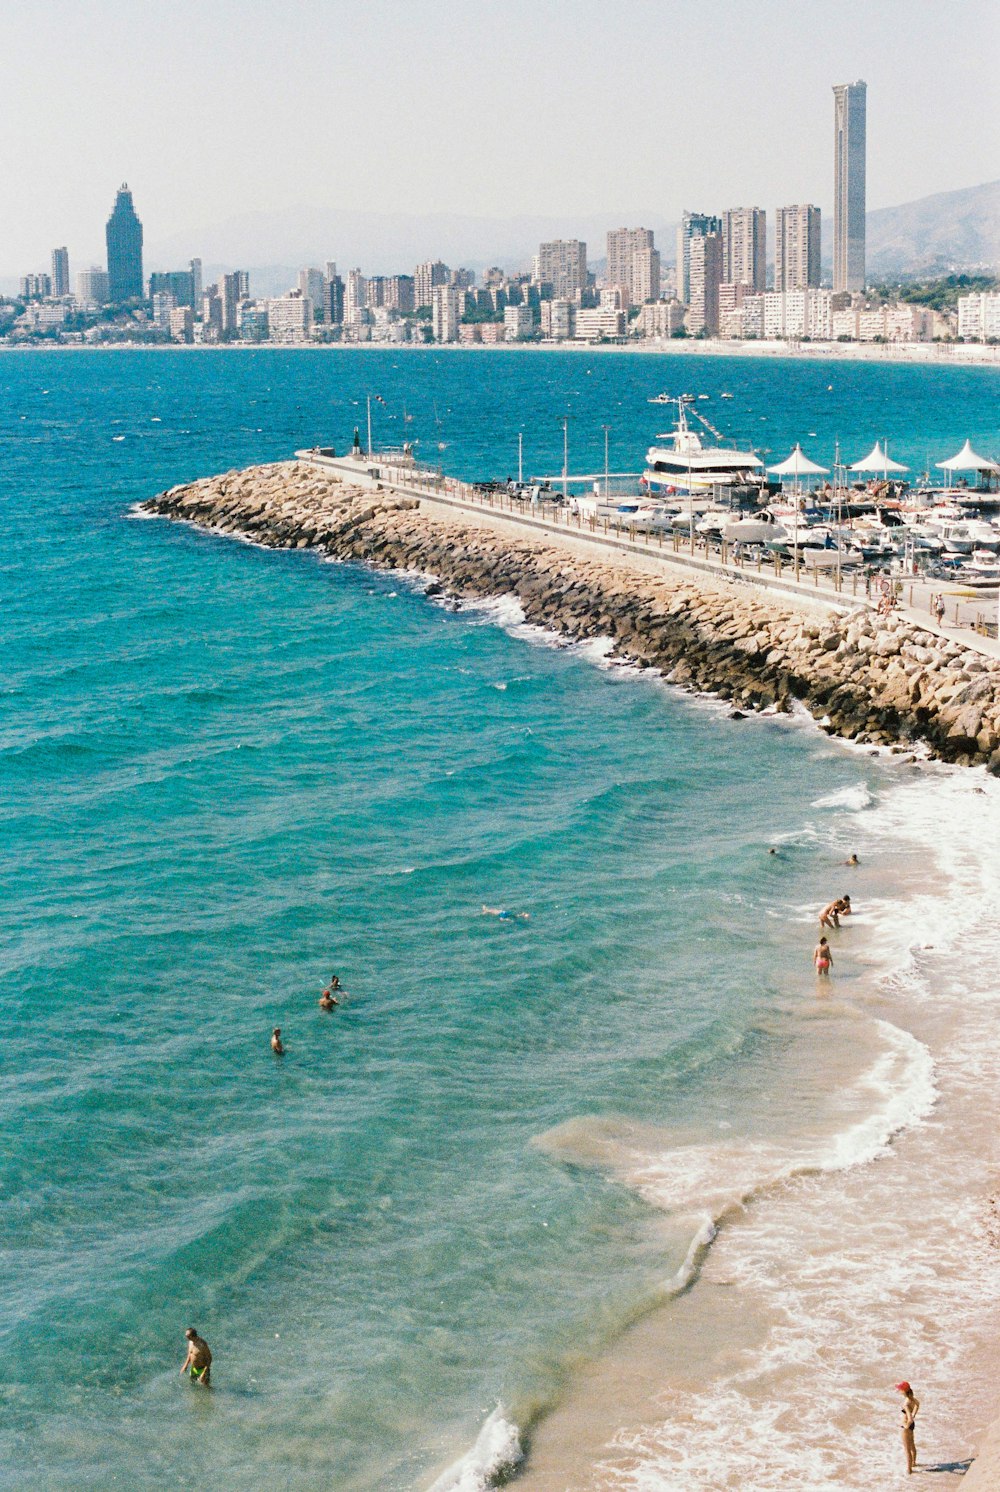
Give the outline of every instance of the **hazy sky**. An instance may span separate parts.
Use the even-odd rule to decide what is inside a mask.
[[[119,182],[130,181],[149,245],[182,233],[197,253],[199,230],[256,209],[276,211],[310,201],[318,207],[509,216],[525,213],[572,215],[607,213],[609,224],[650,214],[670,219],[684,209],[813,200],[828,208],[832,193],[832,84],[862,77],[868,81],[869,207],[881,206],[1000,177],[1000,0],[616,0],[231,0],[0,0],[1,273],[45,267],[52,245],[68,243],[74,266],[103,255],[103,226]]]

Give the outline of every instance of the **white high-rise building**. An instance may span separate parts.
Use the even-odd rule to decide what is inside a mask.
[[[722,278],[724,282],[748,284],[754,292],[763,292],[766,287],[766,214],[762,208],[731,208],[723,213],[722,228]]]
[[[958,313],[957,334],[967,340],[987,340],[1000,337],[1000,293],[976,293],[959,297],[957,303]]]
[[[622,228],[609,231],[607,235],[607,269],[604,283],[608,288],[621,287],[627,291],[629,304],[638,306],[660,297],[660,257],[655,247],[653,231],[642,228],[632,229]]]
[[[861,291],[865,288],[866,176],[866,82],[835,86],[835,149],[833,291]]]
[[[775,244],[775,290],[794,290],[819,287],[821,275],[821,209],[810,204],[798,204],[777,209]]]
[[[417,265],[413,278],[415,308],[433,306],[433,292],[436,288],[450,283],[450,268],[441,261],[428,261]]]
[[[313,322],[313,305],[309,298],[295,291],[279,298],[270,299],[266,302],[270,341],[280,343],[295,343],[309,340]]]
[[[96,307],[108,304],[109,292],[108,276],[106,271],[95,266],[85,270],[79,271],[76,276],[76,298],[83,306]]]
[[[464,297],[464,292],[457,287],[447,284],[435,286],[432,292],[432,329],[434,340],[438,342],[453,342],[458,340],[458,329]]]
[[[326,299],[327,285],[328,281],[322,270],[312,267],[298,270],[298,288],[300,293],[311,301],[313,306],[314,317],[319,318],[323,315]]]
[[[578,300],[587,287],[587,248],[585,242],[577,240],[556,240],[539,244],[539,254],[535,257],[534,278],[537,284],[551,284],[553,298],[569,298]]]
[[[346,324],[350,325],[357,324],[360,318],[359,313],[367,307],[367,280],[359,268],[349,271],[346,291],[344,319]]]

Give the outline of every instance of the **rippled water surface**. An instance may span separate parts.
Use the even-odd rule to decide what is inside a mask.
[[[879,434],[910,464],[992,438],[995,373],[563,354],[333,352],[0,354],[0,567],[4,612],[0,733],[3,1054],[1,1462],[10,1486],[162,1488],[202,1465],[226,1488],[412,1488],[463,1454],[497,1404],[523,1431],[635,1322],[697,1274],[706,1220],[788,1175],[867,1158],[931,1100],[924,1045],[840,999],[818,1008],[809,969],[814,903],[842,889],[840,863],[895,780],[885,766],[780,721],[744,722],[521,627],[503,604],[448,613],[406,579],[250,547],[129,514],[134,502],[183,479],[288,455],[298,444],[347,443],[369,390],[387,399],[376,438],[414,438],[463,476],[511,469],[521,427],[529,470],[556,470],[568,410],[576,466],[603,464],[602,419],[614,424],[612,466],[635,467],[657,424],[645,400],[662,388],[735,392],[712,409],[733,436],[784,451],[798,437],[822,459],[836,437],[860,453]],[[217,1356],[211,1395],[178,1379],[187,1324],[203,1331]],[[349,993],[331,1017],[315,1001],[333,969]],[[865,973],[845,959],[838,989],[848,998]],[[274,1024],[286,1034],[283,1062],[267,1049]],[[484,904],[530,914],[507,922],[482,913]]]

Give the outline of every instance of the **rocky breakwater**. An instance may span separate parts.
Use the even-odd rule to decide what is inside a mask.
[[[920,747],[943,761],[984,765],[1000,776],[1000,663],[900,617],[879,618],[865,606],[834,617],[731,581],[671,568],[653,575],[610,550],[585,556],[555,535],[525,536],[500,516],[470,517],[413,499],[340,481],[303,463],[291,462],[237,471],[174,488],[144,503],[144,510],[279,548],[315,549],[344,560],[434,575],[438,588],[458,599],[513,594],[519,599],[527,619],[575,639],[610,636],[617,656],[659,671],[672,683],[722,696],[740,710],[805,706],[825,730],[861,743]]]

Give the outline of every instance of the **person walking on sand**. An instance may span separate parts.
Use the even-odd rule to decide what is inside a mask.
[[[916,1468],[915,1421],[920,1405],[909,1383],[905,1380],[894,1387],[904,1395],[901,1407],[901,1436],[905,1453],[907,1474],[912,1474]]]
[[[818,975],[828,977],[833,963],[831,950],[826,937],[822,936],[814,951],[813,960]]]
[[[192,1383],[197,1383],[206,1388],[210,1386],[210,1376],[212,1360],[212,1353],[207,1343],[197,1332],[195,1328],[188,1327],[185,1334],[188,1345],[185,1360],[180,1371],[181,1375],[189,1371]]]
[[[273,1030],[270,1043],[271,1048],[275,1055],[285,1055],[285,1049],[281,1037],[281,1028],[276,1027]]]

